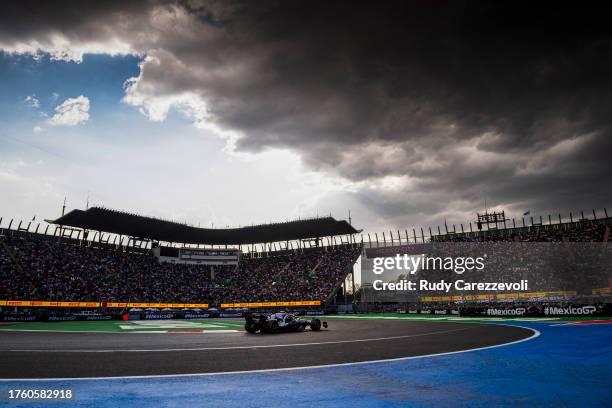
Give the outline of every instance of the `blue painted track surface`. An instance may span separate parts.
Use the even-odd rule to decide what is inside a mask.
[[[154,406],[185,407],[209,406],[214,407],[268,407],[272,406],[315,407],[349,406],[360,407],[408,407],[475,406],[479,407],[522,406],[612,407],[612,324],[588,325],[557,325],[549,323],[520,323],[519,325],[539,330],[542,334],[537,338],[509,346],[449,355],[379,363],[262,373],[203,376],[127,379],[28,382],[0,382],[0,389],[3,394],[0,403],[12,407],[21,406],[30,408],[51,405],[28,402],[19,404],[6,400],[7,390],[11,388],[69,388],[75,391],[75,400],[71,403],[61,402],[55,406],[110,407],[127,406],[150,407]],[[283,351],[279,359],[287,354]]]

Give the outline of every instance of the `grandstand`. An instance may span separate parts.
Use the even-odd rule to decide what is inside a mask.
[[[411,234],[407,229],[402,232],[398,230],[362,235],[362,241],[367,248],[395,247],[405,245],[433,242],[471,242],[496,241],[553,242],[557,241],[580,242],[607,242],[610,237],[610,227],[612,223],[612,217],[608,216],[607,208],[603,208],[599,213],[593,208],[591,217],[582,210],[578,219],[571,211],[565,218],[560,214],[543,216],[515,219],[503,219],[503,222],[496,221],[490,224],[481,222],[478,229],[472,222],[448,225],[446,221],[443,226],[416,229],[412,229]],[[493,214],[483,214],[489,216]]]
[[[383,241],[358,238],[359,231],[345,221],[338,221],[329,217],[227,229],[208,229],[117,211],[94,207],[85,211],[76,210],[48,223],[43,232],[40,225],[11,228],[13,221],[0,230],[0,300],[7,306],[47,306],[128,308],[136,306],[161,308],[310,307],[319,310],[366,311],[381,305],[394,309],[416,304],[432,303],[453,305],[480,302],[609,301],[611,277],[606,267],[610,250],[594,250],[590,243],[609,241],[611,218],[598,216],[563,219],[559,216],[559,222],[533,222],[517,226],[513,219],[511,227],[494,227],[460,232],[454,230],[426,237],[421,229],[421,235],[381,234]],[[530,280],[530,293],[480,293],[416,291],[401,299],[385,297],[381,292],[373,296],[367,277],[369,259],[405,254],[412,255],[426,253],[436,256],[460,256],[466,253],[490,253],[489,271],[462,277],[469,282],[496,280],[509,281]],[[363,255],[361,288],[355,288],[354,263]],[[458,276],[442,271],[430,271],[429,278],[452,280]],[[571,252],[565,247],[544,245],[559,242],[575,243]],[[578,261],[582,262],[580,280],[572,274]],[[569,260],[573,262],[542,262],[543,259]]]
[[[50,222],[52,233],[46,228],[44,233],[31,232],[29,228],[3,229],[0,241],[0,299],[9,305],[34,304],[29,302],[77,302],[107,305],[148,304],[218,306],[233,304],[299,305],[321,305],[334,300],[349,274],[354,283],[353,266],[363,249],[351,236],[359,232],[346,222],[329,217],[231,229],[202,229],[162,220],[98,208],[85,211],[76,210]]]
[[[464,315],[493,307],[497,310],[523,308],[533,315],[543,315],[547,305],[595,305],[600,311],[607,310],[612,302],[612,274],[609,267],[612,262],[612,248],[609,244],[612,221],[604,208],[604,217],[598,216],[594,210],[590,218],[581,213],[578,220],[571,213],[567,218],[547,216],[545,223],[542,216],[538,221],[530,217],[531,222],[508,220],[499,212],[490,226],[483,222],[477,230],[452,227],[444,226],[445,232],[427,237],[405,234],[405,239],[399,234],[382,235],[382,242],[377,239],[366,242],[361,267],[362,285],[356,296],[360,301],[359,310],[411,310],[415,312],[425,310],[441,313],[460,312]],[[413,275],[399,273],[394,275],[392,281],[406,280],[416,282],[420,280],[455,282],[459,280],[468,284],[480,282],[519,282],[525,280],[529,281],[529,290],[520,292],[512,291],[479,292],[458,290],[433,290],[405,292],[381,292],[372,290],[372,281],[380,277],[371,274],[371,260],[378,257],[393,257],[397,254],[438,258],[470,256],[475,257],[486,257],[487,267],[482,270],[459,275],[452,271],[438,270],[419,271]]]

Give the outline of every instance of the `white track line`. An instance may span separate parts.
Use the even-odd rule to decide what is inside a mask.
[[[91,381],[114,380],[137,379],[162,378],[195,377],[201,377],[225,375],[232,375],[262,373],[272,373],[277,372],[327,368],[336,367],[362,365],[410,360],[424,358],[452,355],[457,354],[503,347],[517,344],[534,339],[540,336],[540,331],[529,327],[509,325],[504,326],[518,327],[532,331],[534,334],[527,338],[507,343],[490,346],[457,351],[438,353],[425,355],[368,361],[331,364],[312,366],[293,367],[272,369],[237,371],[209,373],[175,374],[157,375],[127,376],[99,377],[63,378],[12,379],[0,379],[0,382],[20,381],[25,382],[52,381]]]
[[[235,350],[246,349],[272,348],[285,347],[297,347],[319,345],[353,343],[390,340],[442,334],[475,329],[474,327],[463,328],[448,330],[407,335],[384,337],[364,339],[347,340],[286,344],[261,345],[241,346],[208,347],[188,348],[175,348],[153,349],[97,349],[93,350],[83,349],[67,349],[63,350],[51,349],[10,349],[0,350],[0,352],[18,352],[49,353],[106,353],[161,352],[203,351]]]

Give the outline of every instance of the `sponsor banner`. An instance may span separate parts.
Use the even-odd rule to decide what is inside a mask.
[[[532,306],[527,307],[521,306],[505,305],[497,305],[493,306],[487,306],[477,307],[479,306],[460,308],[460,316],[478,316],[501,317],[541,316],[541,313],[538,307]]]
[[[447,313],[447,311],[445,310],[434,310],[434,314],[441,314],[446,315]]]
[[[96,321],[101,320],[111,320],[113,316],[109,315],[89,315],[87,316],[78,316],[78,320]]]
[[[0,306],[15,307],[81,307],[94,308],[104,306],[110,308],[182,308],[197,308],[206,309],[210,305],[206,303],[158,303],[136,302],[78,302],[56,301],[39,301],[17,300],[0,300]],[[292,301],[290,302],[259,302],[237,303],[228,303],[220,305],[223,308],[269,307],[307,306],[317,306],[321,305],[321,301]]]
[[[50,321],[73,321],[77,320],[77,317],[73,315],[71,316],[49,316],[47,320]]]
[[[460,315],[463,316],[517,317],[525,316],[530,317],[568,316],[608,316],[612,311],[610,305],[595,305],[547,306],[535,304],[528,304],[524,306],[509,305],[507,306],[501,305],[477,307],[479,306],[460,308]]]
[[[575,291],[550,291],[545,293],[550,297],[556,296],[565,297],[572,297],[577,295],[577,292]]]
[[[210,316],[210,314],[203,314],[191,313],[187,313],[183,315],[185,319],[196,319],[209,318]]]
[[[496,299],[501,300],[509,300],[523,298],[531,299],[532,298],[543,298],[566,297],[572,297],[577,295],[576,291],[549,291],[545,292],[535,292],[513,293],[485,294],[458,296],[427,296],[419,298],[423,302],[439,302],[462,301],[494,300]]]
[[[221,308],[245,308],[249,306],[249,303],[235,303],[231,304],[227,304],[225,307],[223,303],[221,306]],[[276,306],[276,303],[267,302],[265,303],[258,303],[263,306]]]
[[[222,308],[238,308],[261,307],[277,307],[300,306],[320,306],[322,302],[318,301],[286,301],[284,302],[257,302],[235,303],[223,303],[219,306]]]
[[[402,312],[397,312],[399,313],[416,314],[431,314],[440,315],[455,314],[459,314],[458,310],[436,309],[409,309]]]
[[[106,307],[111,308],[126,308],[128,304],[129,303],[111,302],[107,302],[106,305]]]
[[[487,308],[485,314],[488,316],[522,316],[526,314],[527,310],[526,308],[520,307],[518,308],[510,308],[506,309],[492,308]]]
[[[190,303],[151,303],[129,302],[107,302],[105,307],[112,308],[124,308],[128,307],[132,308],[208,308],[210,304]]]
[[[138,308],[151,307],[153,306],[149,306],[154,304],[155,303],[128,303],[128,307]]]
[[[176,305],[164,303],[128,303],[128,307],[137,307],[158,308],[177,307],[181,307],[184,305],[182,304],[178,304]]]
[[[146,320],[152,320],[167,319],[171,319],[175,318],[175,314],[173,313],[165,313],[161,314],[145,314],[141,316]]]
[[[48,316],[43,316],[29,315],[17,316],[7,315],[5,316],[0,316],[0,321],[13,321],[17,322],[38,321],[58,322],[75,321],[98,320],[111,320],[113,316],[109,315],[90,315],[86,316],[80,315]]]
[[[38,301],[9,300],[5,301],[0,301],[0,305],[14,307],[99,307],[101,302],[77,302],[55,301]]]
[[[543,298],[547,296],[547,292],[528,292],[526,293],[515,293],[509,294],[510,298]],[[499,297],[501,295],[498,295],[498,299]]]
[[[208,308],[210,304],[200,303],[148,303],[126,302],[106,302],[101,304],[100,302],[79,302],[57,301],[39,301],[17,300],[0,300],[0,306],[19,307],[79,307],[96,308],[101,306],[105,306],[111,308],[139,307],[142,308]]]
[[[572,316],[581,315],[593,315],[597,314],[598,310],[597,306],[592,306],[576,306],[560,307],[550,306],[544,307],[544,315],[549,316],[557,316],[574,315]]]
[[[21,322],[34,321],[39,320],[37,316],[26,315],[20,316],[14,316],[8,315],[6,316],[0,316],[0,320],[7,322]]]
[[[126,307],[143,308],[208,308],[210,304],[196,304],[174,303],[141,303],[129,302]]]
[[[220,317],[242,317],[242,314],[240,313],[220,313]]]
[[[516,293],[504,293],[502,294],[497,294],[496,297],[498,299],[516,299],[520,297],[524,298],[539,297],[544,297],[541,295],[533,296],[533,294],[526,293],[522,294]]]
[[[592,294],[597,295],[601,295],[612,294],[612,287],[606,287],[602,288],[598,288],[592,289]],[[0,303],[0,307],[2,305],[1,301]]]
[[[492,300],[496,298],[496,295],[492,294],[481,294],[479,295],[475,295],[472,300]],[[469,296],[466,296],[466,299],[470,301]]]

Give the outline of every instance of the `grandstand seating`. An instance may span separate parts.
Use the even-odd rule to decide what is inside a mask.
[[[604,296],[609,303],[612,278],[609,268],[612,250],[609,245],[600,245],[592,243],[610,242],[611,218],[547,225],[534,225],[526,227],[488,230],[475,232],[451,233],[432,237],[431,242],[366,248],[366,253],[369,258],[394,256],[398,254],[418,255],[425,254],[429,257],[449,258],[487,256],[485,269],[459,275],[451,270],[432,269],[419,272],[407,278],[414,281],[425,279],[434,282],[442,281],[453,282],[459,279],[467,283],[490,282],[519,282],[524,279],[529,282],[529,293],[521,293],[523,300],[530,294],[529,303],[537,302],[541,303],[554,299],[558,300],[601,301]],[[515,302],[520,294],[512,290],[491,292],[483,291],[452,290],[417,290],[407,294],[400,302],[407,305],[414,299],[440,304],[447,301],[453,304],[492,302],[491,295],[496,301]],[[360,299],[366,298],[368,302],[383,301],[394,303],[388,298],[383,298],[377,293],[368,288],[356,294]]]
[[[206,302],[213,305],[224,303],[293,301],[314,300],[326,301],[343,281],[362,251],[362,245],[343,245],[274,252],[242,258],[238,265],[194,265],[159,263],[150,253],[130,252],[129,248],[97,247],[86,245],[77,240],[6,230],[4,236],[0,236],[0,299],[9,300],[86,301],[176,303],[195,303]],[[511,229],[492,230],[475,233],[441,235],[431,238],[436,242],[498,242],[600,242],[609,240],[610,228],[607,220],[592,221]],[[578,285],[571,275],[563,273],[563,265],[555,265],[552,272],[550,268],[538,267],[539,249],[530,247],[530,251],[521,251],[523,258],[521,265],[529,265],[531,289],[538,290],[577,290],[582,293],[589,293],[594,288],[588,280]],[[521,279],[521,269],[511,262],[512,256],[502,256],[488,263],[496,262],[495,270],[507,278]],[[592,258],[586,258],[583,273],[588,270],[587,266],[598,264]],[[598,274],[597,284],[606,285],[606,276]],[[462,252],[462,246],[443,249]],[[469,279],[479,279],[483,277],[473,273]]]
[[[76,241],[64,241],[34,234],[13,234],[0,239],[0,299],[12,300],[106,301],[158,302],[163,303],[187,303],[208,302],[215,305],[224,302],[315,300],[325,300],[344,279],[361,252],[361,246],[340,246],[332,248],[315,248],[259,258],[249,258],[242,260],[238,266],[225,265],[219,266],[160,263],[151,255],[75,245]]]
[[[608,220],[595,221],[591,220],[579,222],[550,225],[539,225],[519,228],[497,229],[474,233],[461,233],[440,235],[433,238],[437,242],[498,242],[502,241],[509,242],[598,242],[607,241],[610,233],[610,228],[608,224]]]

